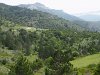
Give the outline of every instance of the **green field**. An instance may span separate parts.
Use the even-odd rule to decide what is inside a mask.
[[[74,68],[78,68],[87,67],[89,65],[94,64],[98,64],[100,61],[100,53],[98,54],[90,55],[85,57],[81,57],[76,59],[70,62],[72,63]]]

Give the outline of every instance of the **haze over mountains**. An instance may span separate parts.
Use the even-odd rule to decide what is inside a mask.
[[[93,12],[81,13],[77,15],[77,16],[84,20],[89,21],[100,21],[100,11],[91,11]]]
[[[58,15],[56,16],[69,20],[73,21],[76,20],[83,20],[77,17],[66,13],[62,10],[59,10],[51,9],[40,3],[36,3],[34,4],[22,4],[18,6],[20,7],[27,8],[32,10],[35,9],[40,11],[49,13],[54,15]]]
[[[84,15],[78,16],[84,20],[89,21],[100,21],[100,15],[89,15],[88,14]]]

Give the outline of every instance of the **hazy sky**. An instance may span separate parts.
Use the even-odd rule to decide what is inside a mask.
[[[5,3],[11,5],[26,4],[32,4],[36,2],[42,3],[42,4],[46,5],[46,6],[51,8],[63,10],[68,13],[72,14],[83,13],[94,11],[100,11],[100,0],[0,0],[0,3]]]

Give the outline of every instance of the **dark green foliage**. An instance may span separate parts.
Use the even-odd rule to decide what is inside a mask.
[[[43,67],[43,61],[40,59],[35,59],[37,60],[33,62],[31,66],[32,68],[32,70],[38,70]]]
[[[53,75],[54,71],[53,71],[50,69],[46,67],[45,70],[45,75]]]
[[[28,55],[35,51],[37,51],[39,53],[39,57],[43,59],[45,59],[49,57],[53,57],[57,51],[70,51],[68,50],[72,51],[72,55],[75,57],[82,55],[95,54],[93,53],[99,52],[100,46],[99,47],[100,41],[100,37],[98,32],[87,32],[89,31],[84,32],[80,32],[72,30],[48,30],[40,31],[42,30],[38,31],[38,30],[33,32],[29,32],[23,29],[18,30],[14,31],[13,29],[10,29],[6,31],[1,31],[0,34],[0,44],[6,47],[10,50],[20,50],[26,54],[24,55]]]
[[[11,67],[9,74],[10,75],[33,75],[33,72],[31,68],[30,64],[26,58],[22,56],[20,56],[16,62],[15,66]]]
[[[14,66],[10,66],[10,73],[9,71],[8,75],[17,75],[15,71],[15,66],[13,65]]]
[[[97,68],[95,71],[94,75],[100,75],[100,63],[99,65],[98,63]]]
[[[0,61],[4,66],[7,62],[7,60],[5,59],[1,61]]]
[[[20,8],[15,6],[9,6],[2,4],[0,4],[0,47],[3,48],[7,48],[8,50],[12,50],[12,54],[20,55],[21,54],[25,56],[21,56],[16,62],[16,57],[12,57],[15,59],[11,60],[14,64],[15,63],[10,69],[9,75],[31,75],[37,71],[41,68],[45,68],[45,75],[73,75],[73,67],[70,63],[70,61],[77,57],[82,56],[93,54],[99,52],[100,52],[100,33],[98,32],[94,32],[84,31],[78,32],[80,31],[75,30],[74,25],[76,28],[76,25],[70,22],[52,15],[42,12],[34,10],[29,10],[24,8]],[[31,63],[25,58],[27,57],[35,53],[37,53],[36,54],[38,58]],[[29,26],[31,27],[42,28],[37,30],[31,31],[31,30],[29,31],[24,29],[24,26]],[[99,73],[99,68],[96,69],[95,75]],[[20,28],[21,25],[23,25],[22,28],[16,29],[16,27],[18,24]],[[3,66],[4,65],[7,63],[4,59],[4,61],[2,61]],[[19,54],[16,54],[18,50]]]
[[[50,58],[50,60],[49,60],[49,64],[47,65],[48,66],[48,69],[46,69],[46,73],[47,75],[64,75],[64,74],[68,74],[71,73],[72,70],[72,65],[69,63],[69,60],[71,60],[71,58],[70,57],[71,55],[70,55],[70,52],[62,52],[61,51],[59,52],[59,51],[55,52],[55,54],[53,58]],[[69,53],[69,54],[66,53]],[[64,54],[65,53],[65,54]],[[68,55],[68,56],[67,56]],[[70,56],[69,55],[70,55]],[[66,59],[67,58],[67,59]],[[52,73],[52,74],[51,74]]]
[[[36,72],[37,71],[41,68],[45,66],[46,66],[45,73],[47,75],[72,75],[73,71],[73,67],[70,63],[69,61],[73,60],[75,56],[76,57],[83,56],[100,52],[100,33],[96,32],[89,32],[87,31],[81,32],[74,30],[67,29],[67,30],[49,30],[37,30],[33,32],[32,32],[22,29],[16,30],[11,28],[6,31],[2,30],[0,32],[0,45],[2,48],[6,47],[10,50],[13,50],[13,52],[21,51],[23,53],[21,54],[27,55],[34,54],[35,51],[39,57],[39,59],[38,59],[31,64],[27,61],[27,59],[23,57],[24,58],[19,58],[19,59],[13,67],[10,72],[9,75],[26,75],[22,72],[26,71],[30,71],[28,73],[31,75],[31,74]],[[29,68],[30,69],[25,69],[25,67]],[[16,60],[12,61],[15,62],[15,61]],[[21,69],[23,70],[18,70]],[[28,75],[27,72],[26,74]],[[32,69],[32,73],[31,71]]]

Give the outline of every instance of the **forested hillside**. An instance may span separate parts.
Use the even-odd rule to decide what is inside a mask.
[[[53,29],[60,29],[64,28],[62,29],[71,28],[83,30],[85,28],[82,28],[82,27],[71,22],[63,19],[61,18],[57,18],[59,17],[50,14],[35,10],[31,10],[24,8],[20,8],[16,6],[9,6],[1,3],[0,6],[0,14],[1,20],[2,18],[12,22],[16,24],[20,24],[20,25],[33,27],[38,28]]]
[[[35,10],[31,10],[14,6],[9,6],[4,4],[0,4],[0,75],[85,75],[99,75],[100,73],[100,67],[99,60],[95,62],[97,62],[95,65],[94,61],[85,65],[87,66],[83,67],[73,67],[77,65],[74,63],[72,63],[78,60],[79,58],[79,61],[82,57],[89,56],[95,59],[97,57],[99,59],[100,45],[100,33],[98,32],[86,31],[82,29],[85,29],[79,26],[56,16],[46,13]],[[93,55],[91,54],[97,54],[97,56],[91,56]],[[83,60],[86,60],[86,58],[81,59]],[[85,63],[84,61],[82,62]]]
[[[3,67],[8,68],[6,69],[11,71],[9,72],[8,70],[6,75],[18,75],[22,74],[23,75],[36,74],[38,71],[39,70],[43,68],[42,72],[46,75],[54,75],[75,74],[77,73],[70,62],[71,61],[78,57],[89,55],[100,52],[99,48],[100,48],[99,43],[100,45],[100,33],[96,32],[89,32],[87,31],[81,32],[74,30],[66,29],[68,30],[40,30],[30,31],[23,29],[16,29],[14,25],[11,26],[11,22],[10,25],[5,21],[3,25],[3,23],[1,23],[0,40],[0,45],[1,49],[0,50],[1,52],[0,57],[1,61],[0,62]],[[4,27],[4,24],[7,25],[5,24],[6,22],[8,26]],[[5,28],[7,27],[7,29],[5,32]],[[27,74],[25,73],[29,71],[29,73]],[[1,74],[4,72],[0,71]],[[23,69],[22,68],[22,67],[26,69],[25,70]],[[19,71],[23,70],[23,72],[21,72]],[[16,58],[17,56],[17,60]],[[26,68],[27,66],[27,70]],[[28,65],[25,65],[26,64]],[[28,66],[29,65],[31,66]],[[16,74],[13,74],[14,73]]]

